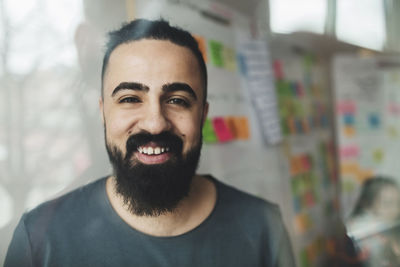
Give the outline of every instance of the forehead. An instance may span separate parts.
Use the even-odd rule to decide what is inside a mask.
[[[190,49],[175,44],[169,41],[148,39],[142,39],[144,40],[134,41],[120,45],[111,53],[104,79],[104,90],[106,94],[121,82],[139,82],[145,84],[151,88],[155,87],[159,87],[167,83],[180,82],[187,83],[195,90],[199,97],[203,95],[201,72],[196,58]]]

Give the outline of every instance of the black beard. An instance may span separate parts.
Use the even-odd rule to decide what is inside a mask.
[[[184,155],[182,153],[183,141],[178,137],[168,132],[165,132],[158,135],[153,135],[146,133],[141,133],[130,136],[126,145],[126,155],[124,158],[120,149],[113,145],[108,143],[106,137],[106,146],[109,157],[114,170],[114,175],[116,178],[116,192],[122,196],[124,203],[128,208],[131,213],[140,216],[158,216],[165,213],[174,211],[180,201],[186,197],[189,193],[192,179],[195,174],[198,165],[202,143],[202,138],[200,138],[199,143]],[[166,163],[147,165],[133,159],[132,156],[139,146],[148,144],[150,142],[155,142],[158,146],[165,147],[169,147],[172,156]]]

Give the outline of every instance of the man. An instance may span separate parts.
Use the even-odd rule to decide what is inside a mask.
[[[136,20],[111,33],[103,62],[102,79],[102,95],[100,103],[105,132],[106,147],[114,170],[113,174],[56,199],[43,204],[23,216],[16,229],[6,257],[5,266],[294,266],[290,245],[277,206],[239,191],[222,183],[210,176],[195,175],[202,143],[201,129],[208,112],[206,67],[196,42],[188,32],[171,26],[165,21]]]

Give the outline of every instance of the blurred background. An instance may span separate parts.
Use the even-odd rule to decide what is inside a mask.
[[[400,161],[400,2],[395,0],[177,0],[28,0],[22,1],[0,0],[0,237],[0,262],[3,262],[13,231],[22,214],[43,202],[110,173],[110,167],[104,146],[103,128],[98,107],[100,92],[100,71],[106,33],[135,18],[165,19],[195,34],[207,63],[209,78],[209,92],[210,112],[203,133],[205,143],[199,172],[212,174],[219,179],[246,191],[279,204],[292,241],[298,266],[400,266],[400,241],[398,221],[400,212]]]

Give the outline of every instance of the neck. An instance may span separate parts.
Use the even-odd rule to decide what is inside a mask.
[[[188,197],[181,200],[175,210],[158,216],[139,216],[130,212],[124,203],[122,197],[116,191],[115,177],[108,177],[106,185],[106,192],[112,206],[121,219],[125,221],[131,227],[141,232],[154,236],[175,236],[183,234],[193,229],[199,225],[211,214],[216,202],[216,189],[214,183],[208,179],[201,176],[195,176],[192,181],[191,188]]]

